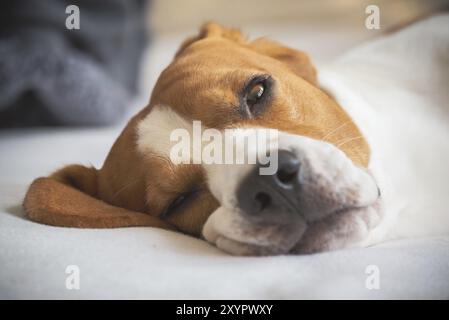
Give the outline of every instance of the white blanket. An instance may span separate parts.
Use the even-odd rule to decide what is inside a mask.
[[[192,299],[196,298],[263,299],[366,298],[370,299],[389,298],[449,298],[449,236],[395,241],[368,248],[350,249],[305,256],[286,256],[250,258],[229,256],[203,241],[179,234],[151,228],[131,228],[104,230],[60,228],[36,224],[25,219],[20,205],[28,184],[36,177],[44,175],[63,165],[75,162],[99,166],[120,130],[119,126],[112,129],[36,129],[24,131],[5,131],[0,133],[0,298],[109,298]],[[66,268],[70,265],[78,266],[80,273],[80,289],[66,289]],[[349,64],[351,59],[356,59],[359,72],[363,72],[362,56],[348,54],[342,63]],[[371,48],[381,51],[384,40],[380,39]]]

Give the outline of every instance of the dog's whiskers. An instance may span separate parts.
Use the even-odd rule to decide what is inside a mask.
[[[326,134],[321,138],[320,139],[321,141],[325,141],[325,139],[338,132],[338,131],[349,123],[351,122],[349,121],[344,122],[342,125],[341,125],[333,129]]]
[[[341,141],[340,141],[335,145],[338,147],[340,147],[345,144],[349,142],[363,138],[365,137],[362,136],[359,136],[351,138]]]

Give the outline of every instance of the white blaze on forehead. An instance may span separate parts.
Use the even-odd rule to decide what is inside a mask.
[[[184,129],[192,135],[192,123],[183,118],[170,107],[162,105],[156,105],[144,119],[140,121],[137,127],[137,132],[138,136],[137,143],[137,148],[142,154],[155,153],[160,156],[163,156],[169,158],[172,145],[170,138],[172,132],[177,129]]]

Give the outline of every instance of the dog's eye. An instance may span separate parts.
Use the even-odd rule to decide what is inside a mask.
[[[249,106],[254,104],[258,102],[262,97],[265,91],[265,87],[263,83],[258,83],[251,88],[247,96],[246,101]]]
[[[262,114],[268,105],[270,101],[272,96],[271,91],[273,83],[273,79],[268,75],[258,75],[251,78],[245,86],[242,96],[243,100],[241,100],[242,111],[245,116],[252,117],[256,117]]]

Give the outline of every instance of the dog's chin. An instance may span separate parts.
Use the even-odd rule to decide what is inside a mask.
[[[365,240],[373,229],[380,223],[382,216],[382,211],[381,198],[379,197],[372,205],[356,208],[349,208],[337,211],[323,218],[308,225],[306,230],[301,237],[301,238],[288,252],[294,254],[307,254],[333,250],[357,246]]]
[[[214,243],[219,248],[233,255],[248,256],[261,256],[291,254],[309,254],[357,246],[367,238],[371,230],[378,225],[382,217],[382,211],[381,198],[379,197],[373,204],[363,207],[348,208],[336,211],[319,220],[309,223],[293,223],[281,226],[253,225],[245,227],[245,223],[236,220],[234,227],[240,226],[232,232],[222,232],[218,228],[213,228],[212,223],[206,225],[202,232],[207,241]]]

